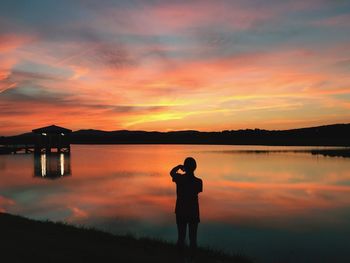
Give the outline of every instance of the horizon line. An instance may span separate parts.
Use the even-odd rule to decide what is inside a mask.
[[[119,131],[138,132],[144,132],[148,133],[155,132],[161,133],[180,132],[193,132],[208,133],[215,132],[234,131],[251,130],[272,131],[286,131],[303,129],[318,128],[329,126],[344,125],[350,125],[350,123],[334,123],[330,124],[327,124],[315,126],[300,127],[296,128],[284,129],[273,129],[251,128],[230,129],[220,130],[205,131],[189,129],[179,130],[158,131],[156,130],[130,130],[126,129],[110,130],[103,130],[91,128],[84,128],[72,131],[73,132],[84,131],[89,130],[105,132],[115,132]],[[28,131],[28,132],[10,135],[0,135],[0,137],[4,137],[19,136],[30,133],[32,133],[32,131]],[[49,126],[54,125],[56,124],[50,124],[52,125],[47,125]],[[38,129],[39,128],[35,128],[31,130]],[[55,125],[58,126],[60,125]],[[42,126],[45,127],[47,126]]]

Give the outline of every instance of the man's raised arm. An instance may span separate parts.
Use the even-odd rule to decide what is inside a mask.
[[[180,176],[180,173],[179,175],[178,170],[181,170],[179,169],[183,170],[184,166],[183,168],[183,165],[178,165],[174,167],[170,172],[170,176],[171,176],[173,181],[175,182],[178,176]]]

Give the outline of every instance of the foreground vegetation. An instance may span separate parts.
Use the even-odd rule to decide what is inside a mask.
[[[4,213],[0,213],[1,253],[1,262],[53,262],[72,262],[76,263],[81,262],[150,262],[154,263],[175,262],[185,262],[177,253],[176,246],[167,242],[145,238],[137,239],[130,236],[118,236],[92,229],[80,228],[60,223],[36,221]],[[200,248],[194,262],[221,262],[244,263],[250,263],[251,261],[245,257],[240,255],[229,255],[208,249]]]

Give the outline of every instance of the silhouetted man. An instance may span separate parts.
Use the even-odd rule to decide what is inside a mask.
[[[202,192],[202,179],[195,177],[194,172],[197,166],[194,158],[188,156],[185,160],[183,165],[179,165],[173,168],[170,172],[172,179],[176,184],[176,188],[177,196],[175,212],[176,214],[176,220],[178,232],[178,239],[177,244],[180,251],[183,255],[186,233],[187,224],[189,227],[189,235],[191,254],[193,257],[197,246],[197,232],[198,224],[200,221],[199,206],[198,197],[198,193]],[[180,169],[185,173],[177,173]]]

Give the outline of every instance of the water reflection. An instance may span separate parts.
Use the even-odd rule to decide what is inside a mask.
[[[55,153],[46,156],[38,155],[35,160],[35,175],[46,178],[51,174],[55,178],[62,178],[62,174],[71,174],[71,166],[74,167],[74,175],[68,180],[33,180],[33,155],[0,155],[0,210],[37,219],[61,220],[76,224],[91,226],[115,233],[131,233],[137,236],[147,236],[176,241],[174,206],[176,195],[168,170],[175,165],[174,161],[193,155],[198,162],[197,174],[205,180],[204,191],[201,195],[201,223],[198,235],[200,245],[209,246],[229,251],[241,251],[257,259],[257,262],[296,262],[300,263],[321,262],[347,262],[350,238],[350,159],[315,156],[305,152],[290,152],[274,151],[266,155],[236,152],[240,150],[264,150],[271,147],[246,146],[142,145],[75,145],[71,148],[75,158]]]
[[[47,179],[55,179],[60,178],[64,176],[71,176],[71,168],[70,153],[43,153],[41,154],[34,154],[34,176]]]

